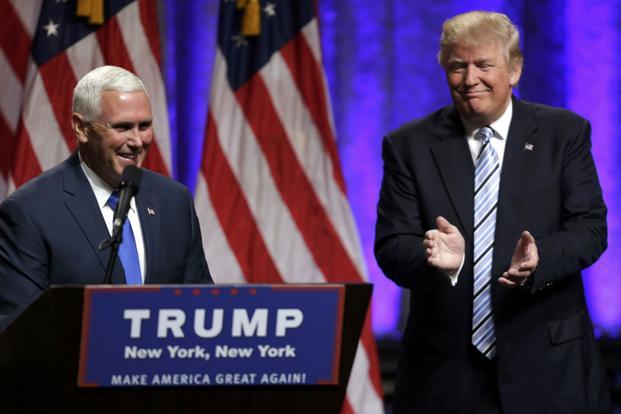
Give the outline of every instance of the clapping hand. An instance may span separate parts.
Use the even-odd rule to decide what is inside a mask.
[[[533,237],[528,231],[524,231],[517,243],[511,261],[510,267],[499,279],[499,283],[506,287],[513,288],[524,285],[535,270],[538,264],[539,259],[537,246]]]
[[[453,225],[443,217],[439,216],[436,220],[437,229],[427,231],[424,238],[423,243],[428,264],[441,270],[447,274],[453,274],[458,270],[462,262],[465,249],[465,242],[463,237],[457,227]]]

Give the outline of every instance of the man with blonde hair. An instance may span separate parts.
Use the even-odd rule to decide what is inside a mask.
[[[51,285],[70,284],[103,284],[109,251],[98,249],[99,243],[111,236],[114,211],[123,172],[127,166],[140,167],[153,140],[153,119],[149,97],[141,80],[129,71],[115,66],[102,66],[88,73],[79,81],[74,91],[71,121],[78,148],[67,160],[30,181],[12,194],[0,206],[0,332],[43,291]],[[119,254],[112,276],[112,282],[120,284],[208,283],[212,281],[203,250],[200,230],[191,195],[186,187],[171,179],[143,169],[139,192],[131,199]]]
[[[438,59],[445,72],[453,104],[391,132],[383,141],[384,174],[378,207],[375,248],[376,259],[386,275],[401,286],[410,289],[411,307],[403,342],[394,406],[394,413],[581,413],[610,412],[609,391],[585,302],[581,271],[595,262],[607,247],[606,210],[591,153],[590,122],[566,110],[522,101],[511,95],[520,78],[523,63],[518,31],[505,14],[486,12],[470,12],[448,19],[443,26]]]

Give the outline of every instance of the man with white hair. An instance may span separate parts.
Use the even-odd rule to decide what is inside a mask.
[[[124,169],[129,166],[140,167],[153,140],[153,119],[148,94],[141,80],[126,69],[104,65],[88,73],[76,85],[73,96],[72,128],[76,138],[78,150],[63,162],[27,183],[9,196],[0,206],[0,331],[43,291],[52,284],[103,284],[109,251],[98,249],[99,243],[111,236],[115,202]],[[191,195],[186,187],[171,179],[144,169],[139,192],[131,199],[125,229],[121,250],[130,245],[131,254],[119,254],[112,276],[112,283],[153,284],[178,283],[212,283],[202,246],[201,234]],[[134,244],[122,246],[132,238]]]
[[[471,12],[453,17],[444,23],[438,59],[445,72],[453,104],[391,132],[383,141],[384,174],[378,207],[375,247],[376,259],[386,275],[410,291],[411,307],[404,338],[393,413],[481,413],[610,413],[610,395],[584,297],[581,271],[596,261],[607,246],[606,210],[591,153],[590,122],[567,110],[521,101],[511,94],[521,75],[523,61],[517,29],[503,13]]]

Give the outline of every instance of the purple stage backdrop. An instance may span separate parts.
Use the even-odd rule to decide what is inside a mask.
[[[384,134],[409,120],[422,116],[448,103],[450,99],[441,68],[435,63],[441,22],[454,14],[475,9],[495,10],[505,13],[521,28],[525,67],[518,93],[522,99],[566,107],[588,118],[593,128],[593,150],[609,211],[609,248],[600,261],[585,273],[585,284],[592,317],[599,333],[617,337],[621,332],[621,279],[616,274],[621,268],[621,132],[621,78],[621,56],[618,52],[621,38],[621,0],[594,2],[586,0],[515,1],[423,0],[412,2],[397,0],[374,1],[319,0],[322,44],[343,168],[371,279],[375,286],[373,301],[373,321],[376,334],[389,334],[398,328],[401,291],[382,275],[375,262],[372,251],[374,234],[375,212],[382,172],[381,141]],[[219,2],[215,0],[161,0],[160,9],[173,148],[175,155],[174,176],[193,189],[202,148],[212,65],[214,59]]]

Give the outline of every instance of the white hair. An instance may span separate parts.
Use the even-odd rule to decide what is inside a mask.
[[[101,113],[101,94],[105,91],[132,92],[143,92],[148,96],[146,89],[142,81],[134,74],[122,68],[114,66],[101,66],[87,73],[77,84],[73,93],[72,111],[81,114],[87,122],[94,121]]]

